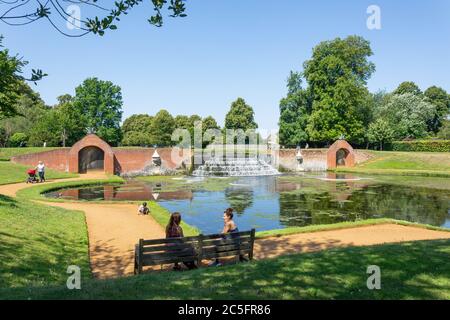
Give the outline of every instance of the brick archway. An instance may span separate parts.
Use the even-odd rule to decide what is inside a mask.
[[[69,172],[75,173],[79,173],[79,156],[81,150],[87,147],[96,147],[100,149],[104,152],[104,172],[108,174],[114,174],[114,153],[110,145],[96,135],[94,134],[89,134],[72,146],[69,152]]]
[[[354,150],[350,144],[345,140],[338,140],[332,145],[331,145],[327,152],[327,163],[328,169],[334,169],[338,166],[337,164],[337,160],[340,160],[342,166],[349,167],[353,167],[355,164],[355,155]],[[338,159],[338,153],[342,154],[340,159]]]

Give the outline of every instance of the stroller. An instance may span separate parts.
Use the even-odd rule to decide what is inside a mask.
[[[28,178],[26,182],[27,183],[34,183],[38,182],[38,180],[36,174],[36,170],[34,169],[30,169],[28,171],[27,170]]]

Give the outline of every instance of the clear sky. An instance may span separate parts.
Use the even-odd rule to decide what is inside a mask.
[[[40,68],[50,75],[34,87],[48,104],[55,104],[57,96],[66,93],[73,94],[75,87],[88,77],[95,76],[121,86],[124,99],[124,118],[135,113],[154,113],[164,107],[173,114],[213,115],[221,125],[232,101],[239,97],[245,98],[254,109],[259,127],[269,130],[277,127],[279,114],[278,102],[286,93],[285,81],[290,70],[301,70],[303,62],[310,57],[312,48],[321,41],[356,34],[370,40],[374,55],[371,59],[378,69],[369,81],[369,90],[374,91],[381,89],[393,90],[402,80],[415,81],[424,91],[428,86],[438,85],[450,92],[450,0],[417,1],[413,0],[347,0],[343,1],[329,0],[302,1],[298,0],[187,0],[188,17],[181,19],[166,18],[164,28],[156,28],[145,22],[152,11],[146,2],[120,21],[119,29],[101,37],[90,35],[77,39],[62,37],[44,20],[26,27],[11,27],[0,23],[0,33],[5,36],[4,43],[11,51],[25,57],[33,68]],[[370,30],[366,27],[367,7],[374,4],[381,8],[382,30]]]

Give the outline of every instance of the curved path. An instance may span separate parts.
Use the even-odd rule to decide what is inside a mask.
[[[120,203],[106,204],[66,202],[62,203],[39,201],[44,204],[73,210],[81,210],[85,212],[89,238],[89,248],[91,268],[95,277],[106,278],[133,274],[133,262],[134,246],[139,238],[151,239],[164,237],[164,229],[150,216],[138,216],[136,205]],[[444,239],[450,238],[450,232],[428,230],[421,228],[391,224],[378,225],[327,231],[297,234],[259,239],[255,243],[255,249],[254,258],[259,259],[276,257],[282,255],[315,251],[332,248],[350,246],[361,246],[421,240]],[[30,186],[24,183],[0,186],[0,194],[14,197],[17,191]],[[93,173],[74,178],[57,180],[58,182],[97,178],[96,179],[106,178],[105,174]]]

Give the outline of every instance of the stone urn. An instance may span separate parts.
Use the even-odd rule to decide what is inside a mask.
[[[155,150],[152,156],[152,161],[155,166],[161,166],[161,158],[157,150],[155,148]]]

